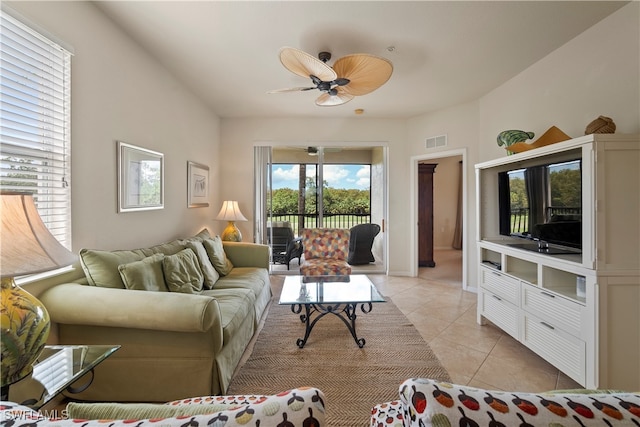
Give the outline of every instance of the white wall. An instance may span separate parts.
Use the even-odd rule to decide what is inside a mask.
[[[457,196],[460,183],[460,164],[462,157],[458,155],[434,160],[426,161],[426,163],[436,163],[437,165],[433,179],[434,181],[434,200],[433,215],[434,231],[433,236],[434,248],[439,249],[451,249],[452,247],[456,223],[458,204]]]
[[[475,287],[476,281],[476,269],[472,267],[475,256],[475,177],[474,165],[477,161],[480,144],[478,136],[478,101],[468,103],[439,111],[412,119],[408,124],[408,143],[407,152],[408,156],[405,161],[405,168],[409,168],[420,159],[435,158],[448,152],[466,150],[466,160],[463,166],[466,173],[466,221],[463,225],[464,240],[463,245],[467,253],[468,266],[467,271],[467,283],[469,287]],[[447,134],[447,146],[435,149],[426,149],[425,144],[426,138]],[[417,251],[407,261],[407,268],[411,268],[411,263],[417,266]],[[415,174],[410,178],[415,185],[417,182],[417,169],[414,168]],[[417,249],[417,243],[414,236],[410,241]],[[406,215],[414,215],[417,219],[417,213],[407,211]],[[454,201],[457,197],[457,189],[451,196]],[[417,210],[417,200],[413,205]],[[407,203],[412,203],[409,198]],[[439,190],[434,188],[434,192]]]
[[[144,51],[89,2],[46,2],[5,2],[14,10],[73,48],[75,55],[72,59],[72,111],[71,126],[72,148],[72,231],[74,252],[84,247],[107,249],[140,247],[195,233],[205,226],[212,228],[219,199],[215,199],[209,208],[187,209],[187,160],[195,161],[211,166],[212,194],[217,194],[219,119]],[[161,210],[117,214],[116,139],[164,153],[165,157],[165,207]]]
[[[584,136],[586,126],[600,115],[612,118],[617,126],[616,133],[637,133],[640,129],[640,2],[633,2],[609,16],[481,99],[480,108],[479,134],[483,145],[487,148],[480,153],[479,162],[503,156],[506,152],[495,143],[497,134],[503,130],[516,129],[535,132],[534,140],[554,125],[572,137]]]

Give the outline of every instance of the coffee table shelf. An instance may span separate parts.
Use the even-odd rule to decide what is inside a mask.
[[[119,349],[121,345],[54,345],[45,347],[34,365],[32,375],[12,385],[9,391],[9,400],[21,403],[34,409],[39,409],[65,390],[70,393],[78,393],[88,388],[93,380],[94,368],[109,357]],[[80,385],[74,384],[88,373],[89,377]]]

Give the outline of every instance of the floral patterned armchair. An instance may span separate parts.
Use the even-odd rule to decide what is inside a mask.
[[[38,425],[54,427],[123,427],[127,426],[146,427],[160,426],[165,427],[193,426],[228,427],[254,426],[269,427],[285,426],[294,427],[320,427],[325,425],[324,395],[319,389],[308,387],[302,387],[269,396],[257,395],[216,396],[195,397],[162,404],[68,403],[67,409],[60,411],[37,411],[12,402],[0,402],[0,425],[10,425],[14,427],[24,427]]]
[[[417,427],[440,426],[541,426],[627,426],[640,425],[640,394],[611,390],[561,390],[539,393],[488,390],[422,378],[410,378],[400,385],[398,399],[373,406],[370,427]]]
[[[351,268],[346,260],[348,255],[350,235],[350,229],[326,228],[315,228],[311,229],[303,229],[301,233],[302,241],[304,252],[303,251],[304,260],[300,267],[300,273],[304,276],[317,276],[334,275],[345,276],[351,274]]]

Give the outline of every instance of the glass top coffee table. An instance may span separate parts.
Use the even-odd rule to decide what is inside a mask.
[[[12,385],[9,391],[9,399],[37,410],[50,401],[60,393],[65,390],[71,393],[78,393],[88,388],[92,383],[94,373],[93,369],[118,350],[121,345],[53,345],[45,347],[34,365],[32,375]],[[88,373],[88,379],[81,385],[73,384]]]
[[[303,338],[299,338],[296,343],[299,348],[304,347],[311,332],[318,321],[327,314],[333,314],[342,320],[350,332],[356,343],[361,349],[366,343],[365,338],[358,338],[356,331],[356,312],[359,305],[362,313],[366,314],[372,311],[373,303],[386,302],[366,275],[351,275],[349,276],[286,276],[279,302],[280,305],[291,305],[292,312],[300,315],[300,319],[305,325],[305,334]]]

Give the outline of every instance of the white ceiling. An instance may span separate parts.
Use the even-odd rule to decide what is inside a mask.
[[[404,118],[419,115],[476,99],[503,83],[607,16],[628,2],[603,1],[236,1],[103,1],[94,3],[222,117],[354,117],[354,109],[363,108],[367,117]],[[267,94],[269,90],[310,85],[310,81],[288,71],[279,63],[278,52],[282,46],[295,47],[316,56],[321,51],[331,51],[334,60],[350,53],[368,53],[382,56],[392,61],[394,69],[391,79],[378,90],[340,106],[319,108],[314,102],[318,91]]]

